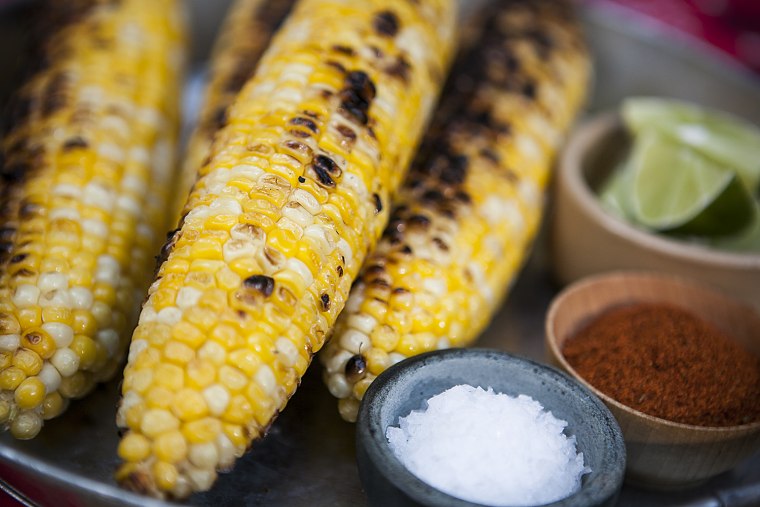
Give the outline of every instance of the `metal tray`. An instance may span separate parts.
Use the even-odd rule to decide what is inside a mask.
[[[315,361],[299,389],[266,438],[241,459],[232,473],[222,474],[212,491],[190,497],[189,505],[240,506],[359,506],[368,504],[359,481],[354,458],[354,427],[339,418],[335,403],[320,381],[320,366]],[[626,95],[649,94],[678,96],[732,111],[760,124],[760,81],[705,47],[665,33],[659,25],[631,19],[634,14],[617,8],[594,3],[584,6],[584,19],[596,62],[596,78],[588,111],[613,107]],[[75,506],[166,506],[171,504],[141,497],[119,489],[111,478],[116,465],[117,436],[114,422],[118,380],[100,387],[85,400],[73,403],[65,415],[47,423],[42,433],[33,441],[16,441],[6,434],[0,435],[0,487],[26,505]],[[477,345],[502,349],[543,361],[543,318],[549,302],[559,288],[552,282],[546,237],[542,234],[504,306]],[[622,507],[642,505],[722,505],[712,498],[712,491],[760,483],[760,453],[734,470],[696,489],[674,493],[653,493],[625,486],[618,504]],[[220,17],[221,6],[227,2],[205,2],[198,0],[193,2],[197,49],[206,46]],[[0,65],[11,58],[20,33],[9,13],[0,11]],[[760,495],[747,505],[760,505]]]

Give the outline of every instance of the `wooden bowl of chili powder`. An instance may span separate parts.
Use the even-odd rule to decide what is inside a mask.
[[[660,489],[689,487],[728,470],[760,450],[760,318],[754,309],[720,292],[686,279],[650,273],[614,272],[583,279],[567,287],[552,302],[546,318],[546,347],[550,360],[588,387],[605,402],[620,424],[627,447],[626,481],[641,486]]]

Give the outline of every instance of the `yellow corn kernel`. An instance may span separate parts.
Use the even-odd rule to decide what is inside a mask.
[[[148,407],[151,408],[170,409],[172,404],[173,393],[171,390],[161,386],[155,386],[146,393],[145,397],[145,401]]]
[[[189,442],[197,444],[202,443],[213,442],[222,431],[222,423],[217,419],[208,417],[203,418],[185,423],[182,427],[182,432]]]
[[[163,386],[173,391],[175,391],[183,387],[184,383],[184,372],[182,368],[173,364],[164,363],[157,365],[155,373],[154,380],[156,385]]]
[[[79,358],[80,364],[80,368],[84,370],[91,370],[97,359],[97,344],[93,339],[86,335],[82,334],[75,334],[73,341],[69,346],[70,349],[76,353]]]
[[[19,384],[14,393],[14,398],[19,408],[26,410],[34,408],[40,405],[45,397],[46,391],[45,386],[39,378],[35,377],[29,377]]]
[[[20,342],[21,346],[35,352],[43,359],[49,359],[56,352],[56,346],[54,340],[45,331],[40,328],[32,328],[23,334]]]
[[[172,464],[160,461],[156,461],[152,468],[154,478],[155,476],[156,485],[160,488],[167,491],[171,491],[174,487],[178,479],[179,475],[176,467]]]
[[[18,349],[13,358],[12,364],[22,370],[26,376],[36,375],[42,369],[43,362],[39,355],[33,351],[25,349]]]
[[[212,362],[200,359],[195,359],[187,365],[187,386],[196,389],[202,389],[213,383],[216,378],[216,368]]]
[[[72,312],[73,316],[72,328],[73,328],[75,334],[79,334],[87,336],[93,336],[98,329],[97,322],[89,310],[75,310]]]
[[[48,420],[56,417],[64,411],[68,403],[59,392],[53,392],[46,395],[42,404],[42,415],[44,420]]]
[[[199,329],[190,323],[183,320],[174,325],[170,332],[173,339],[188,346],[192,349],[196,349],[206,341],[206,335]]]
[[[192,348],[185,344],[177,341],[170,341],[165,345],[164,352],[164,356],[168,360],[179,365],[182,365],[190,362],[195,356],[195,352]]]
[[[151,450],[151,443],[146,437],[138,433],[129,432],[120,442],[118,448],[118,456],[127,461],[140,461],[147,458]]]
[[[174,395],[171,406],[173,412],[181,421],[189,421],[199,419],[208,414],[208,408],[204,397],[198,392],[192,389],[185,388],[181,390]]]
[[[0,372],[0,389],[11,391],[15,390],[26,378],[26,376],[20,368],[11,366]]]
[[[174,430],[163,433],[156,438],[153,444],[155,455],[158,460],[169,463],[178,463],[187,457],[187,441],[179,430]]]

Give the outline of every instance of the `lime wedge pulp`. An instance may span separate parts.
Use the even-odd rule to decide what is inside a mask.
[[[648,130],[641,133],[634,146],[629,168],[631,175],[630,213],[633,219],[642,225],[657,231],[710,236],[728,235],[740,231],[752,222],[755,211],[753,199],[745,185],[740,182],[737,173],[694,150],[655,130]]]
[[[685,102],[672,99],[639,97],[626,99],[622,107],[623,118],[628,128],[638,135],[649,129],[655,129],[698,151],[705,156],[736,171],[740,179],[752,195],[756,192],[760,183],[760,128],[744,120],[726,113],[704,108]]]

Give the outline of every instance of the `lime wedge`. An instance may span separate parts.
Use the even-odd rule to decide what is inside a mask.
[[[756,192],[760,183],[760,128],[744,120],[726,113],[704,108],[685,102],[669,99],[641,97],[625,99],[622,108],[622,113],[625,123],[634,133],[639,134],[646,130],[654,128],[676,139],[685,145],[689,146],[718,163],[736,170],[741,180],[752,194]]]
[[[631,161],[631,179],[630,211],[633,219],[645,226],[656,231],[709,236],[729,235],[739,231],[750,224],[755,212],[753,198],[734,172],[695,150],[677,143],[674,139],[655,130],[649,130],[642,133],[634,146]]]
[[[599,193],[599,197],[602,204],[607,210],[622,219],[627,219],[629,215],[630,202],[630,174],[632,174],[626,161],[613,170],[601,187]]]

